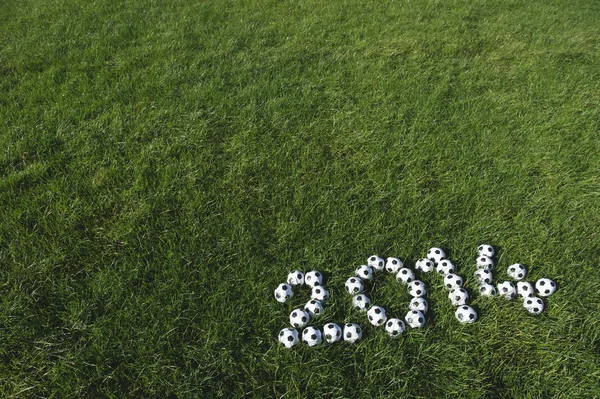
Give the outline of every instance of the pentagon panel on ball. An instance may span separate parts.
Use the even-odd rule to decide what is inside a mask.
[[[387,319],[385,309],[379,306],[373,306],[368,310],[367,315],[370,323],[375,326],[379,326],[384,324]]]
[[[404,323],[403,321],[396,318],[392,318],[387,321],[387,322],[385,326],[385,329],[388,335],[394,338],[401,336],[404,332],[406,328]]]
[[[438,263],[442,260],[446,258],[446,254],[445,254],[444,250],[438,247],[433,247],[429,249],[426,256],[437,264]]]
[[[302,335],[302,342],[307,345],[313,347],[311,346],[316,346],[322,344],[322,333],[318,328],[310,326],[312,327],[307,327],[303,330]]]
[[[403,262],[398,258],[389,257],[388,259],[387,257],[385,268],[387,272],[392,273],[397,273],[403,266]]]
[[[495,254],[494,248],[490,245],[486,244],[481,244],[478,248],[478,256],[486,256],[492,258]]]
[[[307,284],[310,288],[322,285],[323,281],[323,277],[321,273],[318,271],[314,271],[314,270],[305,274],[305,279],[304,277],[305,284]]]
[[[408,268],[401,268],[398,272],[396,276],[396,280],[401,283],[406,284],[407,284],[415,280],[415,276],[412,270]]]
[[[536,291],[540,296],[544,296],[544,297],[552,295],[556,290],[556,283],[550,279],[546,278],[541,278],[536,282],[535,287]]]
[[[344,327],[343,333],[344,341],[351,343],[354,343],[362,338],[362,331],[361,327],[356,324],[352,323],[347,323]]]
[[[417,310],[411,310],[406,314],[405,319],[406,323],[412,328],[423,328],[425,323],[425,318],[422,312],[421,312]]]
[[[371,267],[372,267],[375,272],[379,272],[383,270],[385,263],[384,259],[376,255],[372,255],[374,256],[369,257],[367,261],[367,265]]]
[[[477,314],[473,308],[469,306],[465,305],[458,307],[455,313],[455,315],[458,321],[462,323],[465,323],[469,324],[475,322],[477,319]]]
[[[323,334],[326,342],[330,344],[338,341],[342,339],[342,330],[340,326],[335,323],[327,323],[323,328]]]
[[[298,344],[299,340],[298,334],[297,330],[290,328],[285,328],[280,331],[278,338],[279,342],[287,348],[290,348]]]
[[[287,301],[289,299],[293,297],[292,287],[288,284],[281,284],[275,289],[274,294],[274,296],[278,302],[283,303]]]
[[[363,280],[369,280],[369,281],[373,279],[373,269],[370,267],[366,265],[361,265],[356,269],[355,274],[355,275]]]
[[[304,273],[298,270],[294,270],[288,274],[287,283],[293,286],[302,286],[304,283]]]
[[[421,258],[420,260],[419,258],[415,264],[415,269],[420,272],[423,273],[427,273],[434,269],[434,263],[431,259],[425,258]]]

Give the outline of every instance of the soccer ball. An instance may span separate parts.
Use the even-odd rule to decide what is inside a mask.
[[[472,323],[477,320],[477,314],[473,308],[469,306],[465,305],[458,307],[456,311],[455,310],[455,315],[458,321],[462,323]]]
[[[524,300],[524,304],[523,305],[528,312],[532,314],[537,315],[541,313],[544,309],[544,303],[540,298],[534,297],[529,297]]]
[[[342,338],[342,330],[340,326],[335,323],[327,323],[323,328],[323,332],[325,340],[328,343],[334,343],[338,341]]]
[[[468,292],[463,288],[456,288],[458,289],[453,289],[449,292],[448,297],[450,299],[453,306],[459,306],[466,305],[466,303],[469,298]]]
[[[385,267],[386,271],[390,272],[391,273],[397,273],[399,269],[403,267],[403,263],[400,259],[391,257],[387,258]]]
[[[507,274],[511,277],[516,280],[520,280],[524,278],[525,277],[527,272],[525,266],[517,263],[517,264],[510,265],[507,269]]]
[[[367,315],[369,320],[372,325],[377,326],[384,324],[387,319],[385,309],[379,306],[373,306],[368,310]]]
[[[373,270],[370,266],[362,265],[357,268],[355,272],[355,275],[360,278],[364,280],[372,280],[373,278]]]
[[[298,344],[299,340],[298,334],[297,330],[290,328],[285,328],[280,331],[278,338],[279,342],[287,348],[291,348],[297,344]]]
[[[512,282],[506,281],[502,282],[500,282],[497,286],[499,295],[507,299],[511,300],[515,298],[516,294],[516,289]]]
[[[301,271],[295,270],[288,274],[287,281],[287,283],[293,286],[302,286],[304,283],[304,275]]]
[[[437,264],[436,269],[437,272],[442,275],[447,275],[455,272],[455,267],[453,263],[449,260],[448,259],[444,259]]]
[[[438,263],[446,257],[446,256],[445,252],[440,248],[434,247],[429,249],[427,253],[427,257],[432,260],[437,264]]]
[[[474,275],[480,284],[490,284],[492,283],[493,275],[491,270],[489,269],[478,269],[474,274]]]
[[[425,295],[426,293],[425,285],[422,281],[418,280],[414,280],[408,284],[408,288],[409,294],[413,297],[421,297]]]
[[[300,309],[294,309],[290,314],[289,318],[291,326],[295,327],[296,328],[301,328],[307,325],[310,320],[310,317],[309,313],[304,310]]]
[[[533,286],[528,282],[526,282],[520,281],[516,283],[516,289],[517,295],[521,297],[522,298],[526,298],[532,296],[533,296],[534,292]]]
[[[366,311],[370,305],[371,301],[369,297],[363,294],[360,294],[353,297],[353,304],[354,308],[360,311]]]
[[[425,299],[421,297],[416,297],[418,298],[412,298],[409,304],[409,309],[412,310],[417,310],[423,313],[424,314],[426,314],[428,310],[428,304],[426,300]]]
[[[450,273],[444,277],[444,285],[447,290],[450,290],[462,287],[463,283],[463,281],[462,277],[452,273]]]
[[[396,276],[397,281],[405,284],[409,283],[415,279],[415,276],[411,269],[407,268],[401,268],[398,272]]]
[[[285,301],[293,296],[292,287],[288,284],[280,284],[274,291],[274,295],[277,301],[281,303],[287,302]]]
[[[481,256],[493,257],[495,254],[494,248],[492,246],[485,244],[483,244],[478,247],[478,255]]]
[[[406,328],[404,323],[403,321],[396,318],[392,318],[387,321],[387,322],[385,326],[385,329],[389,336],[390,336],[395,338],[400,336],[404,332]]]
[[[323,279],[323,277],[321,273],[317,271],[311,271],[305,274],[305,282],[308,286],[312,288],[313,287],[322,285]]]
[[[362,338],[362,329],[357,324],[351,323],[347,323],[344,327],[343,333],[344,341],[346,341],[350,343],[354,343]]]
[[[496,295],[497,293],[496,289],[493,285],[486,283],[482,283],[479,287],[479,291],[481,295],[491,297]]]
[[[323,312],[323,306],[321,302],[316,300],[312,299],[305,304],[304,309],[309,315],[311,319],[320,316]]]
[[[327,301],[329,298],[329,293],[327,289],[325,287],[321,286],[316,286],[312,288],[311,296],[311,300],[312,299],[323,302]]]
[[[419,258],[415,264],[415,269],[423,273],[426,273],[431,271],[434,267],[434,263],[432,260],[425,258],[421,258],[420,260]]]
[[[547,278],[542,278],[537,281],[535,285],[536,291],[539,295],[544,297],[549,296],[555,292],[556,290],[556,283],[553,281]]]
[[[349,294],[353,295],[356,294],[360,293],[364,290],[364,286],[361,279],[356,277],[350,277],[345,283],[345,287]]]
[[[477,268],[480,269],[493,269],[494,265],[494,263],[492,259],[486,256],[479,256],[476,261]]]
[[[417,310],[410,310],[405,317],[405,320],[408,325],[412,328],[423,328],[423,327],[425,323],[425,318],[423,314],[419,311]]]
[[[302,333],[302,342],[307,345],[312,347],[313,346],[320,345],[322,342],[322,333],[318,328],[310,326],[305,328]]]
[[[385,262],[383,259],[378,256],[374,255],[370,257],[369,257],[367,261],[368,266],[372,267],[375,272],[379,272],[383,270]]]

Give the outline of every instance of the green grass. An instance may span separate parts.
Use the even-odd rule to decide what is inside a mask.
[[[593,1],[238,1],[152,1],[6,0],[0,8],[0,396],[68,398],[352,397],[592,398],[600,396],[600,222],[600,5]],[[472,294],[476,245],[487,242],[499,251],[496,281],[506,279],[506,266],[517,261],[529,265],[530,280],[548,276],[560,285],[541,317],[528,316],[519,303],[473,296],[481,319],[471,327],[458,324],[437,276],[425,276],[430,306],[426,328],[392,341],[352,310],[342,283],[369,255],[398,256],[412,263],[434,245],[447,249]],[[309,299],[306,291],[298,291],[290,304],[275,303],[272,290],[295,269],[325,271],[332,297],[323,320],[358,322],[366,331],[361,343],[286,350],[275,340],[291,309]],[[396,317],[404,313],[409,299],[404,289],[389,275],[379,277],[372,298]]]

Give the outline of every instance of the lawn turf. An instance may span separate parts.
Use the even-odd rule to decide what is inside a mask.
[[[600,396],[600,219],[600,3],[589,0],[559,1],[153,1],[7,0],[0,4],[0,227],[0,397],[98,398],[334,397],[592,398]],[[343,283],[370,254],[400,257],[411,265],[433,245],[444,247],[462,275],[481,319],[473,325],[459,325],[437,275],[425,275],[430,307],[425,328],[393,341],[351,309]],[[309,300],[306,288],[283,306],[273,299],[273,290],[292,269],[324,271],[332,297],[318,326],[327,321],[359,323],[366,331],[360,343],[285,350],[275,339],[292,309]],[[479,297],[472,276],[477,245],[486,242],[498,249],[496,282],[506,279],[506,266],[519,261],[529,266],[528,280],[551,277],[559,286],[541,317],[528,316],[518,301]],[[395,317],[405,313],[409,294],[389,275],[380,275],[371,290],[374,301]]]

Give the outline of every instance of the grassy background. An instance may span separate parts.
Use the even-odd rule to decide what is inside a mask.
[[[591,0],[555,1],[160,1],[7,0],[0,3],[0,303],[0,397],[109,398],[271,397],[598,397],[600,393],[600,233],[600,4]],[[552,277],[560,287],[540,317],[529,317],[519,303],[474,297],[481,321],[471,327],[458,324],[437,276],[428,276],[430,311],[426,328],[393,341],[351,310],[342,286],[346,278],[373,253],[415,261],[432,245],[446,247],[472,293],[476,245],[487,242],[499,250],[497,281],[506,278],[506,266],[517,261],[529,265],[530,279]],[[332,297],[323,320],[358,322],[366,331],[360,344],[286,350],[275,341],[291,309],[309,298],[300,290],[289,304],[276,304],[271,292],[292,269],[325,271]],[[406,311],[409,295],[387,274],[373,288],[373,300],[397,317]]]

